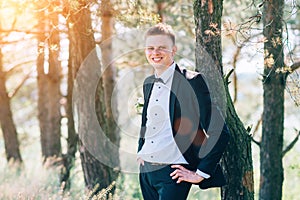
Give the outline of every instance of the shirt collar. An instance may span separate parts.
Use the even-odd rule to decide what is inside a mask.
[[[161,78],[165,84],[166,83],[170,80],[170,79],[174,73],[176,64],[174,61],[170,67],[169,66],[167,70],[162,73],[160,77],[158,77],[155,73],[155,77],[157,78]]]

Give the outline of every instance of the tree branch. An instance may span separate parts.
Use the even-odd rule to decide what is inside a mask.
[[[252,133],[252,137],[251,138],[252,142],[253,142],[258,146],[260,147],[260,144],[261,142],[255,140],[254,137],[256,132],[257,132],[260,125],[262,121],[262,113],[261,116],[259,120],[257,122]]]
[[[257,122],[255,126],[254,130],[252,134],[254,136],[256,132],[257,132],[260,125],[262,121],[262,113],[261,116]]]
[[[295,71],[300,67],[300,61],[298,62],[296,62],[292,64],[289,68],[289,69],[286,73],[285,78],[287,78],[287,76],[291,74]]]
[[[15,72],[18,68],[23,66],[23,65],[32,63],[36,61],[36,58],[30,58],[32,59],[28,59],[27,61],[24,61],[20,63],[13,64],[10,68],[10,66],[6,67],[9,68],[8,71],[5,72],[5,76],[9,77],[11,74],[15,73]]]
[[[292,73],[293,72],[299,68],[300,66],[300,62],[295,62],[297,63],[293,63],[290,68],[291,68]]]
[[[225,82],[228,86],[229,82],[229,78],[232,73],[233,73],[234,69],[231,69],[227,75],[225,75],[224,80],[225,78]]]
[[[26,75],[16,88],[15,87],[14,91],[9,94],[9,98],[13,98],[20,89],[24,84],[26,81],[30,76],[33,71],[33,69],[28,73]]]
[[[298,131],[298,133],[292,142],[284,149],[282,153],[282,157],[284,157],[288,151],[290,151],[294,146],[297,142],[299,138],[300,134],[300,131]]]

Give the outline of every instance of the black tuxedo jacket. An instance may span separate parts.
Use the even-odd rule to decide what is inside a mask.
[[[221,168],[219,162],[229,140],[229,132],[222,116],[219,110],[211,101],[209,90],[202,75],[199,73],[186,70],[182,70],[176,65],[171,89],[169,111],[173,134],[176,143],[182,154],[189,164],[188,168],[194,170],[198,169],[205,173],[209,174],[210,178],[204,180],[199,184],[200,188],[204,189],[212,187],[219,187],[225,185],[226,182]],[[142,115],[142,121],[139,142],[138,151],[140,151],[145,141],[144,135],[145,136],[147,116],[147,109],[154,82],[154,75],[153,75],[145,79],[143,87],[144,99],[144,105]]]

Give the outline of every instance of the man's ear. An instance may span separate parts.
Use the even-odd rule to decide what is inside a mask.
[[[176,54],[177,50],[177,46],[175,44],[172,48],[172,56],[174,56]]]

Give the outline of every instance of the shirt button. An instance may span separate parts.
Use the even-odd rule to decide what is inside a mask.
[[[153,158],[153,156],[149,156],[152,158]]]
[[[158,101],[158,99],[155,100]]]
[[[156,127],[153,127],[153,129],[156,129]]]
[[[154,143],[154,141],[151,141],[151,143]]]
[[[155,113],[155,116],[157,116],[157,113]]]

